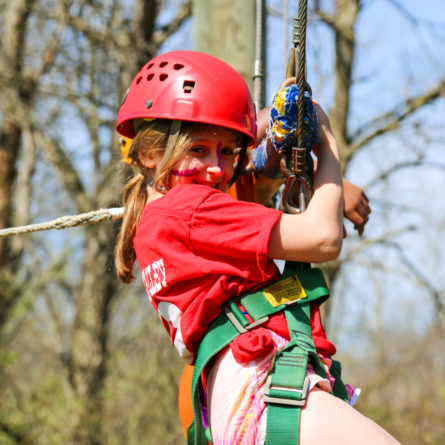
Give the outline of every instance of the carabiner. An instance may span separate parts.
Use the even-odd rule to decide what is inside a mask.
[[[280,210],[286,213],[293,214],[299,214],[305,211],[312,194],[312,186],[307,174],[297,176],[291,174],[287,179],[281,195]]]

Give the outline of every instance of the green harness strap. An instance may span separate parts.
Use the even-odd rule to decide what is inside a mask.
[[[309,361],[318,375],[326,377],[324,369],[316,352],[315,346],[312,339],[310,321],[310,301],[301,298],[298,303],[285,307],[284,312],[288,325],[290,337],[290,342],[276,354],[274,366],[267,379],[264,394],[264,400],[268,405],[266,435],[266,445],[290,444],[299,444],[299,432],[301,408],[305,405],[310,382],[306,376],[307,365]],[[286,274],[296,272],[299,277],[308,273],[309,269],[301,263],[286,263]],[[325,300],[329,294],[322,275],[317,282],[313,284],[312,288],[318,288],[319,298]]]
[[[287,262],[282,278],[276,282],[255,292],[229,301],[223,307],[224,311],[210,326],[199,346],[192,383],[192,396],[194,421],[188,430],[188,444],[204,445],[211,440],[210,431],[203,428],[201,415],[200,404],[205,399],[200,381],[202,371],[211,359],[239,335],[267,321],[269,316],[281,311],[285,314],[289,329],[291,340],[275,357],[274,366],[267,379],[264,394],[264,400],[268,405],[268,418],[266,436],[266,445],[298,444],[299,430],[299,419],[301,407],[305,405],[309,382],[306,378],[306,370],[309,360],[317,374],[327,377],[318,356],[311,336],[310,319],[310,303],[315,300],[325,301],[329,295],[322,271],[315,268],[308,268],[299,263]],[[335,373],[337,390],[334,394],[346,400],[346,391],[340,379],[340,374]],[[249,321],[239,309],[237,303],[239,301],[254,322]],[[339,370],[339,362],[334,367]]]

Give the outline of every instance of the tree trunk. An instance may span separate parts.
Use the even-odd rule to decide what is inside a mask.
[[[343,174],[346,171],[348,163],[352,154],[348,146],[348,130],[347,126],[350,102],[353,63],[354,59],[355,43],[354,29],[360,8],[360,0],[336,0],[336,8],[334,21],[335,37],[335,52],[336,56],[335,63],[335,91],[334,106],[330,114],[331,122],[335,136],[339,144],[342,163]]]
[[[113,261],[113,244],[109,242],[115,237],[116,225],[106,223],[99,226],[91,226],[86,229],[86,245],[82,270],[82,279],[76,299],[76,314],[74,322],[72,353],[72,382],[78,395],[83,401],[83,409],[73,443],[97,445],[104,443],[102,435],[102,428],[105,386],[107,371],[108,339],[110,312],[110,305],[116,293],[117,283],[112,265]]]
[[[342,165],[342,172],[344,176],[351,154],[348,141],[348,129],[347,125],[349,112],[355,44],[354,28],[360,8],[360,0],[336,0],[336,6],[333,25],[332,23],[335,34],[335,89],[334,106],[330,113],[330,117],[332,128],[340,149],[340,154]],[[340,261],[336,261],[323,266],[323,270],[330,287],[332,289],[341,267]],[[326,324],[329,320],[331,305],[329,299],[322,307],[322,314]]]
[[[26,29],[29,17],[31,13],[34,0],[18,0],[7,4],[4,14],[3,27],[1,38],[0,67],[0,75],[3,84],[0,93],[3,105],[0,127],[0,228],[7,228],[13,226],[13,197],[12,190],[17,174],[17,162],[21,146],[22,126],[29,114],[30,104],[36,85],[32,82],[27,82],[23,75],[24,45]],[[4,327],[10,312],[20,295],[11,284],[10,278],[13,274],[20,257],[20,251],[13,252],[9,238],[0,238],[0,269],[2,273],[0,277],[0,330]]]
[[[196,49],[224,60],[239,72],[252,90],[252,77],[254,65],[255,45],[255,0],[236,1],[230,0],[193,0],[194,26],[194,40]]]

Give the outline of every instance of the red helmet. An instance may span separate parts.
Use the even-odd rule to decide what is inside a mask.
[[[137,118],[148,119],[156,118],[205,123],[220,126],[237,131],[247,136],[252,144],[256,141],[256,125],[254,104],[247,86],[241,75],[226,63],[210,55],[193,51],[174,51],[157,56],[146,64],[135,77],[128,90],[118,113],[116,129],[122,135],[133,139],[136,134],[131,121]]]

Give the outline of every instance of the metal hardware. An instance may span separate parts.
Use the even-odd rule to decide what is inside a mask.
[[[261,318],[252,323],[250,323],[244,327],[241,324],[231,310],[229,305],[230,301],[229,301],[225,303],[224,303],[222,307],[228,318],[232,323],[234,326],[238,331],[238,332],[242,334],[248,332],[248,331],[257,327],[268,321],[269,317],[267,316]]]
[[[271,384],[272,377],[273,376],[269,375],[266,380],[264,393],[263,395],[263,399],[265,403],[272,403],[288,405],[295,406],[304,406],[306,403],[307,396],[309,388],[309,380],[307,376],[305,377],[303,387],[302,389],[290,388],[289,387],[273,386]],[[269,396],[269,391],[272,390],[288,391],[290,393],[300,393],[301,397],[299,400],[289,399],[281,397],[273,397]]]

